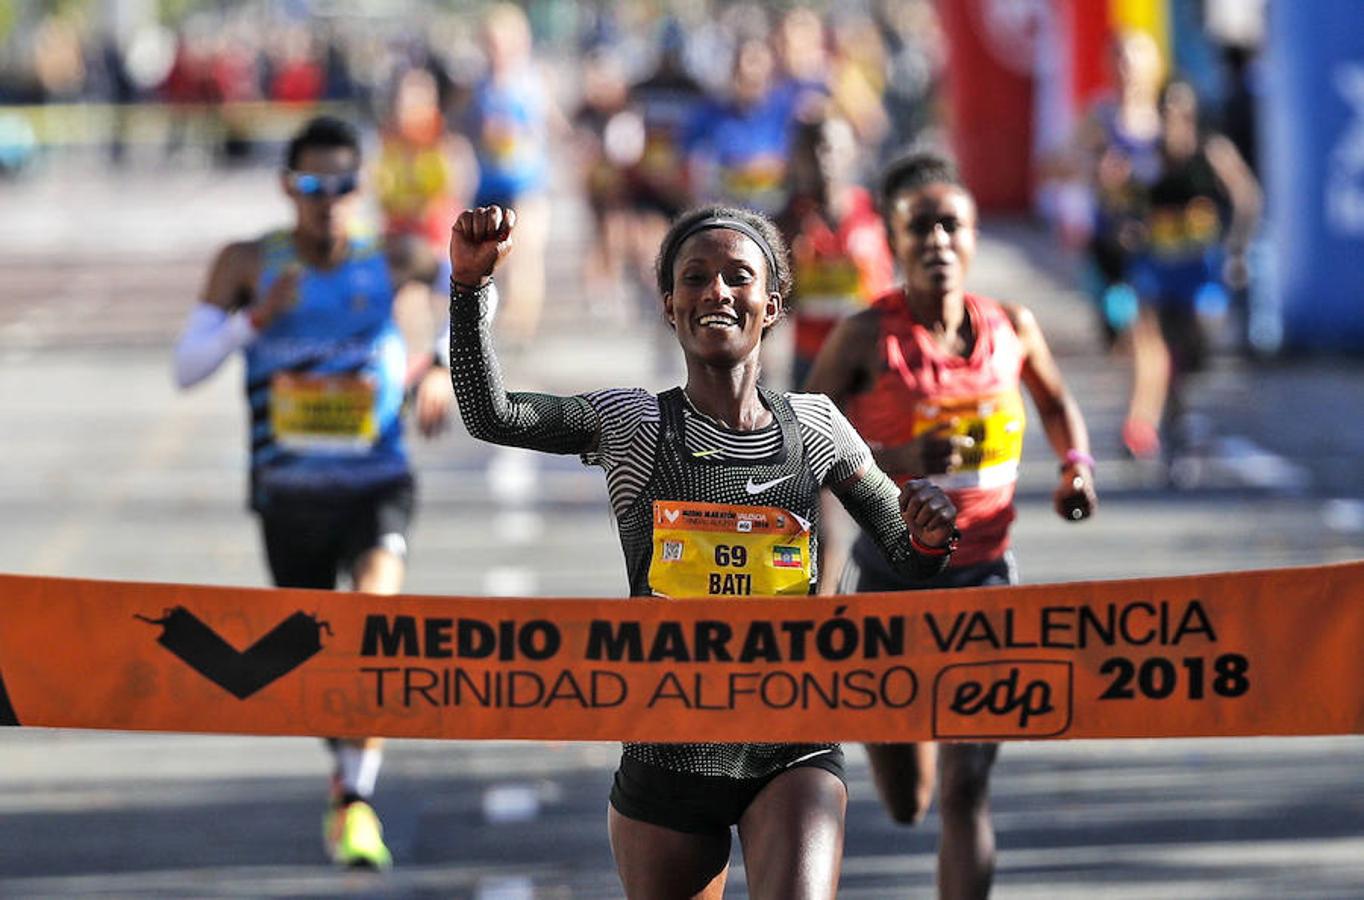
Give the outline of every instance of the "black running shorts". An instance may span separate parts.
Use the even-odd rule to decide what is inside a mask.
[[[828,771],[846,783],[843,751],[835,747],[793,761],[785,768],[761,777],[741,778],[686,773],[663,768],[626,757],[622,758],[614,779],[610,797],[610,804],[623,816],[680,832],[700,834],[721,834],[737,823],[760,792],[773,780],[785,772],[795,768],[812,767]]]
[[[896,574],[885,561],[880,551],[872,541],[864,535],[859,536],[838,581],[837,592],[841,594],[963,588],[967,587],[1015,585],[1019,583],[1017,567],[1012,550],[1006,550],[1004,554],[996,559],[964,566],[950,566],[930,579],[912,580]]]
[[[415,487],[411,477],[369,491],[354,494],[274,496],[259,512],[266,555],[275,585],[281,587],[335,590],[339,572],[348,572],[363,553],[375,548],[383,548],[401,557],[406,555],[408,533],[415,509]]]

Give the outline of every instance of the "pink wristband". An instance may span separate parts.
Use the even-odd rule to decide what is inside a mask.
[[[1068,466],[1080,464],[1093,468],[1095,460],[1089,453],[1072,448],[1066,452],[1063,458],[1063,468]]]

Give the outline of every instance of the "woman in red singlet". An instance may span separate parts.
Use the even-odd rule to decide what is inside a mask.
[[[905,277],[904,285],[880,297],[871,307],[844,320],[829,337],[816,360],[805,390],[829,395],[868,442],[879,465],[898,482],[925,475],[946,490],[957,507],[961,542],[946,570],[934,579],[912,583],[895,576],[865,537],[859,538],[839,585],[839,592],[952,588],[1017,582],[1008,542],[1025,419],[1021,388],[1026,385],[1061,470],[1054,498],[1056,511],[1069,522],[1087,519],[1097,508],[1087,430],[1034,317],[1027,309],[965,292],[963,282],[975,251],[976,207],[951,161],[933,154],[920,154],[892,163],[886,171],[880,198],[893,251]],[[988,894],[994,869],[994,840],[988,805],[988,780],[998,744],[891,744],[867,746],[874,777],[883,800],[896,822],[917,823],[928,809],[939,764],[942,770],[939,803],[943,824],[938,863],[939,894],[944,897],[982,897]]]

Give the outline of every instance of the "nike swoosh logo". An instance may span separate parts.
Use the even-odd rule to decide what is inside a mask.
[[[753,495],[763,492],[783,482],[795,477],[795,473],[792,473],[770,481],[759,483],[754,483],[751,477],[746,483],[745,487],[748,494]]]
[[[813,758],[833,752],[831,748],[826,748],[809,753],[799,757],[786,764],[785,768],[790,768]]]

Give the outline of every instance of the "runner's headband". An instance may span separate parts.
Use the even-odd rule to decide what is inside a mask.
[[[669,285],[673,284],[673,266],[677,252],[687,239],[702,231],[720,228],[734,230],[752,239],[764,255],[768,269],[769,288],[773,288],[777,275],[776,256],[766,237],[757,229],[742,220],[728,217],[709,216],[694,223],[672,241],[670,248],[663,262],[664,283]]]

